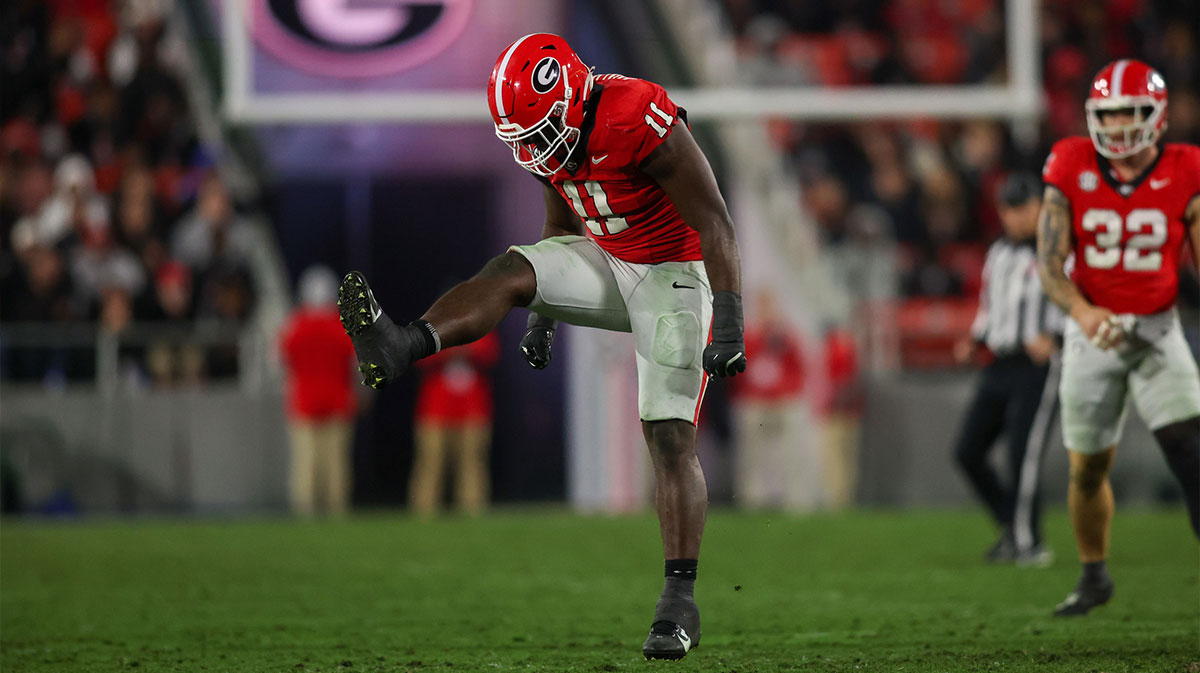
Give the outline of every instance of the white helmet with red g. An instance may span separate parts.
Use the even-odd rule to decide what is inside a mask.
[[[1158,72],[1143,62],[1131,59],[1123,59],[1111,63],[1099,72],[1093,82],[1085,105],[1089,132],[1097,151],[1111,160],[1131,156],[1156,143],[1166,127],[1167,107],[1167,90],[1165,82]],[[1132,123],[1120,125],[1103,125],[1101,116],[1105,111],[1129,110],[1133,117]]]
[[[512,148],[517,164],[538,175],[548,177],[558,171],[579,140],[585,102],[592,89],[593,77],[591,68],[585,65],[563,38],[553,34],[535,33],[518,39],[502,51],[493,69],[488,88],[489,107],[495,124],[496,135]]]

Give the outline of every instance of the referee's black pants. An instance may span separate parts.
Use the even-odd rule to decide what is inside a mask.
[[[956,460],[997,523],[1013,531],[1019,548],[1026,548],[1041,542],[1041,514],[1039,488],[1041,465],[1057,404],[1058,356],[1048,365],[1036,365],[1024,353],[998,358],[983,370],[978,390],[968,410],[955,451]],[[1007,475],[1002,480],[987,459],[990,450],[1002,433],[1007,439]]]

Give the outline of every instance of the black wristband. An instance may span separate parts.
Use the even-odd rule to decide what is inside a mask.
[[[717,291],[713,297],[713,308],[712,341],[717,342],[733,342],[740,341],[743,337],[744,326],[741,295],[731,291]]]
[[[555,332],[557,325],[557,320],[543,316],[535,312],[531,311],[527,319],[527,323],[526,327],[527,331],[536,327],[544,328]]]

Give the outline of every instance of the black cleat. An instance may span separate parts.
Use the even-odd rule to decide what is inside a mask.
[[[698,637],[694,640],[692,636],[681,626],[673,622],[661,620],[654,623],[643,646],[643,655],[648,660],[676,660],[681,659],[694,647],[698,646]]]
[[[1054,616],[1059,617],[1080,616],[1085,615],[1093,608],[1106,604],[1111,598],[1114,592],[1114,585],[1111,579],[1106,578],[1103,582],[1095,583],[1085,583],[1082,579],[1073,591],[1067,596],[1065,600],[1056,606]]]
[[[662,596],[656,607],[655,619],[643,647],[643,654],[646,659],[677,660],[683,658],[690,650],[699,646],[701,636],[699,608],[691,598],[683,598],[676,596]]]
[[[344,277],[339,288],[338,302],[339,316],[343,327],[353,344],[359,363],[359,371],[363,377],[362,384],[377,389],[396,379],[406,371],[414,359],[415,346],[412,333],[395,325],[382,310],[361,273],[353,270]]]

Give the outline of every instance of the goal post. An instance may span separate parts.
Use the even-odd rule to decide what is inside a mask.
[[[775,88],[739,87],[669,88],[672,98],[687,108],[691,119],[703,121],[781,119],[824,121],[858,121],[870,119],[1000,119],[1022,123],[1038,118],[1043,108],[1037,45],[1036,0],[1009,0],[1005,2],[1008,76],[1005,84],[994,85],[817,87]],[[255,50],[251,36],[251,3],[264,0],[227,0],[222,13],[225,93],[224,111],[230,122],[245,123],[327,124],[379,122],[438,124],[490,122],[490,114],[480,91],[454,90],[416,91],[397,93],[324,92],[264,93],[255,91],[252,75]]]

